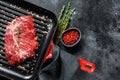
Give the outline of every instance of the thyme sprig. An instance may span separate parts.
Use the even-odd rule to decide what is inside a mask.
[[[65,29],[67,28],[70,21],[70,19],[72,15],[75,10],[75,8],[71,8],[73,9],[69,8],[71,7],[71,2],[68,2],[67,6],[63,5],[61,10],[59,14],[58,21],[58,26],[55,36],[55,43],[58,44],[59,44],[60,38],[60,36]]]

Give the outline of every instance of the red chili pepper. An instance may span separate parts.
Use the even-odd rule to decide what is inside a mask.
[[[62,38],[63,42],[67,45],[69,45],[73,44],[78,40],[79,36],[78,32],[74,30],[70,30],[72,31],[69,31],[65,33],[64,34]]]

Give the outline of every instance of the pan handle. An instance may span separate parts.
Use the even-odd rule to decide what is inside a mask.
[[[44,59],[44,62],[47,60],[52,58],[52,51],[53,45],[53,41],[51,41],[49,45],[48,50]]]
[[[94,71],[96,67],[94,64],[88,61],[81,58],[78,58],[78,59],[80,66],[81,70],[86,71],[89,73],[94,72]]]

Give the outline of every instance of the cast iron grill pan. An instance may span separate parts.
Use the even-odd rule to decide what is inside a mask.
[[[4,76],[11,79],[20,80],[31,80],[35,79],[40,68],[44,57],[47,49],[47,47],[51,40],[53,36],[57,26],[57,20],[54,14],[51,12],[47,10],[24,1],[18,0],[0,0],[0,75]],[[11,66],[9,65],[7,60],[5,56],[4,47],[4,36],[6,29],[6,24],[7,26],[8,22],[11,22],[15,17],[19,16],[23,16],[24,15],[29,15],[33,16],[34,20],[34,24],[36,29],[37,40],[39,44],[38,48],[35,52],[36,56],[34,58],[28,59],[23,63],[19,65],[15,66]]]

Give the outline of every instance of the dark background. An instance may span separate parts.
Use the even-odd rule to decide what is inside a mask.
[[[69,52],[73,54],[75,56],[79,56],[96,64],[96,68],[97,67],[95,72],[90,74],[86,73],[80,74],[78,72],[78,80],[120,80],[120,0],[26,0],[35,4],[50,10],[56,14],[58,16],[61,8],[63,4],[67,5],[68,4],[66,3],[70,1],[72,3],[72,7],[74,7],[76,8],[76,12],[75,13],[72,17],[71,24],[70,22],[70,27],[77,27],[81,30],[82,34],[82,37],[81,42],[79,48],[74,51]]]
[[[67,51],[75,56],[79,56],[85,59],[94,63],[95,63],[96,67],[96,69],[94,73],[90,73],[90,74],[85,72],[76,74],[77,78],[77,79],[74,80],[120,80],[120,0],[25,0],[47,9],[51,11],[57,15],[55,16],[58,16],[62,5],[68,5],[66,4],[70,1],[72,3],[72,7],[75,7],[76,9],[76,10],[71,19],[71,21],[69,27],[77,27],[81,30],[82,36],[82,38],[80,44],[76,50],[70,51],[72,50]],[[62,49],[64,49],[63,47]]]

